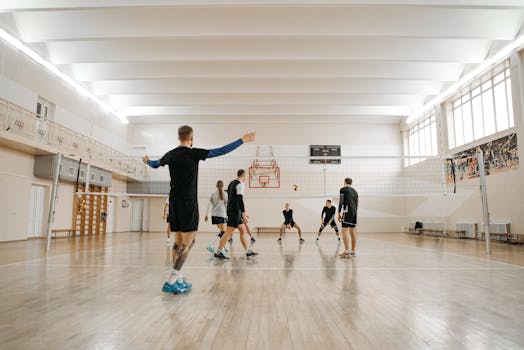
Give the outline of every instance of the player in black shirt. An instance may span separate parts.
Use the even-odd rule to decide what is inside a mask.
[[[356,229],[357,221],[358,199],[358,193],[352,186],[352,179],[347,177],[344,181],[344,186],[340,190],[340,198],[338,212],[339,210],[339,220],[342,224],[342,234],[344,242],[345,251],[339,255],[340,257],[347,258],[356,256],[355,250],[356,248]],[[351,252],[349,249],[348,230],[351,237]]]
[[[338,227],[335,220],[336,208],[332,204],[331,200],[327,200],[325,206],[322,211],[321,216],[321,225],[319,229],[317,238],[314,242],[319,244],[319,239],[321,234],[323,230],[327,225],[331,225],[335,232],[337,236],[340,245],[340,239]]]
[[[287,227],[287,229],[295,228],[298,230],[299,240],[300,243],[304,243],[304,239],[302,238],[300,226],[294,222],[293,217],[293,210],[289,208],[289,203],[285,203],[285,210],[282,212],[285,220],[283,224],[281,225],[280,230],[280,236],[277,241],[280,243],[282,242],[282,238],[284,231]]]
[[[226,243],[232,236],[235,230],[238,229],[240,233],[240,239],[243,246],[246,251],[246,257],[249,258],[259,254],[252,250],[247,241],[245,235],[247,231],[246,226],[248,222],[248,216],[247,216],[243,199],[244,189],[245,172],[242,168],[237,171],[237,178],[229,183],[228,190],[227,189],[228,194],[227,215],[228,219],[226,232],[221,239],[214,255],[216,258],[225,259],[230,259],[223,250]]]
[[[198,167],[199,161],[223,155],[232,151],[244,143],[254,141],[255,133],[246,134],[241,138],[223,147],[210,150],[193,148],[193,129],[189,126],[181,126],[178,130],[178,137],[180,145],[166,154],[159,160],[150,160],[147,155],[143,157],[144,162],[153,168],[168,165],[171,179],[170,185],[169,206],[170,230],[175,233],[175,241],[172,252],[173,260],[173,267],[169,278],[162,288],[163,292],[182,293],[189,291],[191,285],[182,276],[180,271],[194,243],[195,235],[198,229],[199,215],[197,196],[198,188]]]

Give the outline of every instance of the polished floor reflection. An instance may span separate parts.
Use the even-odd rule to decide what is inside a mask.
[[[296,235],[288,234],[282,245],[276,244],[276,235],[265,235],[257,239],[256,248],[261,254],[251,261],[246,261],[237,238],[234,244],[231,262],[216,261],[204,248],[215,236],[201,233],[185,267],[185,274],[195,286],[190,294],[178,296],[161,293],[160,289],[168,271],[170,251],[160,233],[121,233],[106,238],[60,239],[53,242],[52,251],[47,257],[43,251],[45,242],[38,240],[0,244],[0,347],[7,349],[245,349],[341,349],[509,349],[524,348],[524,248],[493,243],[493,253],[489,260],[484,255],[482,242],[416,237],[403,234],[361,234],[358,257],[348,260],[336,258],[339,248],[333,235],[323,235],[319,245],[313,243],[312,235],[305,235],[306,243],[300,246]]]

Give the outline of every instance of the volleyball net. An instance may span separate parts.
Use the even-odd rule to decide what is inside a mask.
[[[302,198],[337,197],[345,178],[351,178],[354,186],[361,196],[388,197],[393,196],[427,196],[444,195],[453,192],[453,183],[450,179],[451,170],[449,161],[442,158],[383,156],[306,157],[302,156],[223,156],[200,162],[198,178],[198,196],[207,198],[216,188],[217,181],[222,180],[225,185],[236,178],[237,169],[245,169],[246,197],[257,198]],[[111,160],[91,158],[89,162],[94,166],[106,164],[125,164],[127,174],[118,174],[125,182],[125,187],[120,180],[120,186],[111,186],[104,195],[121,195],[150,197],[165,196],[169,193],[170,174],[168,166],[154,169],[148,166],[138,157],[125,157]]]

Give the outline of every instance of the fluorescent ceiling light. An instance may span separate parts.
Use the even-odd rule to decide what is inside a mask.
[[[444,101],[450,96],[457,92],[462,87],[504,59],[508,57],[515,51],[524,45],[524,33],[506,46],[492,57],[482,62],[479,66],[452,85],[450,87],[427,103],[420,109],[407,118],[406,123],[410,124],[422,117],[424,114]]]
[[[27,46],[1,28],[0,29],[0,37],[17,49],[32,59],[39,64],[43,66],[76,90],[80,94],[88,98],[100,106],[102,110],[111,114],[119,119],[122,123],[127,124],[128,122],[127,118],[113,107],[100,100],[99,98],[90,92],[74,80],[62,72],[55,66],[43,58]]]

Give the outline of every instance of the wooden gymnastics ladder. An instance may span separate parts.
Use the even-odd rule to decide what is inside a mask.
[[[77,234],[81,236],[88,235],[105,235],[106,231],[106,217],[108,201],[108,195],[89,194],[85,194],[86,190],[86,184],[79,184],[79,192],[85,192],[81,195],[73,194],[73,210],[72,217],[73,235]],[[90,185],[88,192],[97,193],[107,193],[109,188],[100,186]]]

